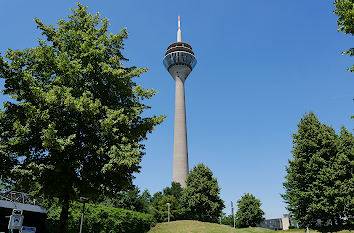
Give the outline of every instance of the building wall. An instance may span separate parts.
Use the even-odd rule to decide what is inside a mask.
[[[282,219],[280,220],[282,220],[282,224],[283,228],[282,230],[288,230],[290,225],[290,216],[286,214],[284,214]]]
[[[290,215],[286,214],[284,214],[282,218],[271,219],[267,219],[262,222],[262,223],[256,225],[259,227],[261,227],[273,230],[288,230],[291,223],[291,219]]]
[[[256,226],[261,227],[273,230],[282,230],[282,223],[281,218],[277,218],[275,219],[267,219],[265,220],[261,223]]]

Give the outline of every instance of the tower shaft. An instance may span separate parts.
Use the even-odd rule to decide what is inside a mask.
[[[182,187],[186,187],[186,179],[188,175],[188,154],[187,141],[186,118],[185,102],[184,83],[185,79],[176,75],[175,80],[176,89],[175,87],[175,112],[174,135],[174,142],[173,165],[173,181],[180,183]]]

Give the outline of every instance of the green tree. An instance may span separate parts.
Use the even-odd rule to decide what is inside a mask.
[[[100,202],[103,204],[107,206],[111,206],[117,208],[123,208],[123,209],[135,211],[144,213],[148,213],[150,209],[150,201],[151,197],[148,191],[146,189],[141,195],[140,193],[140,189],[136,186],[133,190],[123,191],[116,195],[117,196],[112,198],[110,197],[103,197],[104,201]]]
[[[339,230],[345,228],[349,228],[353,226],[353,217],[352,212],[353,208],[354,192],[353,188],[354,180],[353,174],[354,162],[354,142],[353,135],[343,128],[339,137],[332,128],[324,124],[321,124],[313,113],[309,113],[303,117],[298,125],[298,130],[297,134],[293,134],[293,160],[289,160],[289,165],[286,169],[287,173],[286,180],[284,184],[285,192],[282,196],[288,205],[288,209],[295,218],[303,225],[318,229],[322,227],[333,230]],[[318,220],[321,220],[321,224],[318,224]]]
[[[4,103],[4,110],[0,114],[0,140],[1,160],[13,158],[16,164],[11,164],[11,175],[16,182],[18,176],[31,176],[40,186],[39,192],[47,197],[58,197],[62,209],[60,218],[61,222],[61,233],[65,231],[70,202],[82,195],[94,200],[98,193],[115,194],[132,186],[133,172],[139,172],[144,149],[142,142],[155,127],[162,122],[164,116],[142,117],[143,110],[150,108],[141,102],[151,98],[156,92],[151,89],[144,89],[132,80],[147,70],[146,68],[126,67],[122,63],[128,60],[121,54],[127,34],[125,28],[118,34],[107,33],[109,22],[98,14],[94,15],[87,13],[87,7],[78,4],[77,9],[73,10],[68,20],[59,19],[57,28],[45,25],[38,19],[34,19],[45,38],[37,47],[21,50],[8,50],[4,58],[0,56],[0,76],[5,82],[5,93],[14,100]]]
[[[11,170],[16,163],[16,161],[15,157],[10,154],[4,142],[0,140],[0,184],[1,188],[6,188],[10,186],[11,184],[10,176],[11,174]],[[0,119],[2,114],[2,113],[0,110]],[[0,57],[1,59],[1,55]]]
[[[226,225],[232,226],[233,228],[233,222],[234,224],[233,219],[233,215],[230,215],[232,214],[226,216],[226,214],[224,213],[221,214],[223,215],[221,219],[221,224]]]
[[[140,196],[140,199],[143,204],[144,207],[143,210],[144,213],[151,213],[151,199],[152,199],[151,195],[147,189],[146,188]]]
[[[167,217],[166,213],[167,209],[166,204],[167,202],[174,203],[169,207],[171,207],[171,211],[173,211],[173,216],[172,214],[171,220],[179,220],[184,218],[184,209],[181,202],[181,198],[183,190],[183,189],[180,184],[180,183],[175,182],[171,182],[171,187],[168,187],[164,188],[162,192],[156,192],[150,199],[150,210],[158,221],[160,222],[167,221]]]
[[[243,195],[240,200],[237,201],[237,205],[238,209],[235,215],[236,220],[238,225],[241,227],[248,227],[252,226],[253,227],[257,225],[255,224],[261,223],[264,219],[263,214],[264,216],[264,213],[260,207],[262,205],[259,199],[256,199],[254,195],[252,194],[246,193],[248,194]]]
[[[154,205],[153,214],[157,221],[160,222],[167,222],[168,220],[168,207],[167,203],[170,203],[170,221],[178,219],[179,213],[180,215],[177,199],[173,196],[169,195],[165,195],[167,196],[164,196],[158,201],[154,203]]]
[[[172,182],[171,185],[171,187],[167,187],[164,189],[163,190],[163,195],[169,195],[173,196],[177,199],[179,199],[182,195],[183,188],[182,188],[180,183],[176,182]]]
[[[154,193],[152,197],[151,198],[151,203],[156,203],[161,200],[162,196],[163,198],[163,193],[159,191],[159,192]]]
[[[220,189],[218,185],[217,179],[213,177],[213,174],[211,170],[203,164],[197,164],[190,172],[187,178],[186,183],[186,187],[183,191],[181,199],[184,208],[186,218],[196,220],[208,222],[217,222],[219,217],[221,216],[222,210],[225,206],[223,202],[220,197]]]
[[[337,195],[335,202],[339,211],[341,216],[345,216],[346,220],[347,229],[354,229],[354,217],[353,213],[354,207],[354,137],[352,133],[348,132],[349,131],[342,126],[339,137],[338,144],[338,153],[336,161],[333,165],[336,169],[336,179],[335,183],[340,188],[335,190]]]
[[[334,4],[336,8],[333,12],[339,16],[339,17],[337,21],[338,27],[339,25],[338,31],[342,31],[346,34],[350,34],[353,35],[354,33],[354,0],[334,0]],[[350,49],[342,53],[344,54],[348,54],[353,57],[354,53],[354,48],[350,48]],[[347,70],[353,72],[354,72],[354,64],[352,67]]]

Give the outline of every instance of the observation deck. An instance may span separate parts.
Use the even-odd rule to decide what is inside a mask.
[[[172,66],[179,65],[186,66],[191,69],[192,71],[195,66],[197,62],[196,57],[195,59],[194,53],[191,46],[188,44],[184,42],[175,42],[168,46],[165,56],[163,60],[163,64],[168,71]]]

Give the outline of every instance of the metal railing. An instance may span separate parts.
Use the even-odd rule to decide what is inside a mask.
[[[14,191],[6,189],[0,189],[0,200],[4,200],[14,202],[26,204],[35,205],[39,205],[43,204],[44,200],[42,197],[36,197],[30,194]]]

